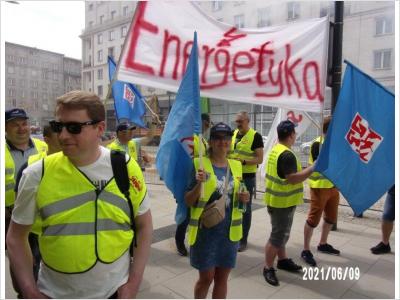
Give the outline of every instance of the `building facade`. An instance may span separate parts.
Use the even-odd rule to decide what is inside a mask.
[[[41,127],[54,117],[56,98],[61,95],[71,90],[81,89],[81,61],[76,59],[66,57],[62,54],[16,44],[5,42],[5,109],[16,107],[25,109],[30,117],[30,121],[32,125]]]

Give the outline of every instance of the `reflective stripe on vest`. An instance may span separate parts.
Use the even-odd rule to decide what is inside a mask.
[[[311,189],[312,188],[330,188],[334,187],[334,184],[322,175],[321,173],[317,172],[313,172],[308,179],[308,183]],[[324,139],[320,137],[317,137],[313,142],[310,148],[308,163],[311,165],[314,161],[312,157],[312,155],[311,150],[314,144],[318,142],[322,145],[324,141]]]
[[[252,160],[255,156],[255,152],[251,149],[254,139],[256,132],[252,127],[249,130],[235,146],[236,137],[239,132],[238,128],[235,130],[232,138],[231,151],[230,158],[238,158],[242,160]],[[257,165],[250,164],[252,165],[243,165],[242,167],[243,173],[257,173]]]
[[[136,149],[136,145],[134,141],[130,140],[127,145],[128,149],[128,155],[133,158],[137,161],[138,159],[138,154]],[[126,152],[124,148],[118,140],[119,139],[116,139],[105,147],[112,150],[117,150],[121,151]]]
[[[42,234],[39,238],[39,245],[44,263],[55,271],[66,273],[79,273],[87,271],[99,261],[106,263],[112,263],[124,254],[128,250],[134,235],[131,229],[131,224],[129,206],[124,196],[119,190],[114,178],[108,182],[104,189],[100,191],[74,166],[70,163],[69,159],[60,152],[44,158],[44,173],[37,194],[37,204],[42,220]],[[132,158],[127,165],[129,178],[135,177],[135,188],[131,183],[129,191],[135,214],[138,212],[140,204],[146,193],[146,188],[140,168]]]
[[[193,245],[196,241],[199,227],[199,220],[204,208],[217,186],[217,178],[214,172],[210,159],[206,157],[203,157],[203,162],[204,170],[211,175],[204,184],[204,199],[199,199],[196,205],[191,208],[189,226],[189,245]],[[239,241],[242,236],[242,213],[237,209],[238,203],[237,195],[240,181],[242,176],[241,163],[235,160],[228,159],[228,163],[231,171],[231,176],[233,176],[234,187],[233,196],[233,205],[231,222],[229,234],[230,241]],[[199,159],[195,157],[194,162],[196,172],[199,168]]]
[[[280,178],[277,172],[278,162],[279,156],[285,151],[290,151],[296,157],[297,171],[301,171],[301,166],[298,159],[294,153],[291,149],[279,143],[274,146],[269,154],[267,163],[266,172],[266,182],[265,184],[266,188],[264,196],[264,203],[269,206],[273,207],[282,208],[290,207],[296,205],[303,204],[303,183],[291,184],[285,179]]]
[[[15,184],[15,176],[19,170],[15,170],[15,164],[10,151],[9,147],[7,143],[5,143],[5,200],[5,204],[7,208],[13,205],[15,200],[15,194],[14,190]],[[40,140],[35,138],[31,138],[37,153],[38,154],[47,153],[47,144]]]

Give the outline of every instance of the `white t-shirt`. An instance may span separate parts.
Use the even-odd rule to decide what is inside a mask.
[[[50,269],[41,262],[37,284],[40,291],[52,298],[108,298],[122,285],[127,282],[129,273],[130,259],[128,251],[115,262],[108,264],[104,264],[99,262],[91,269],[86,272],[78,274],[66,274],[54,271]],[[38,186],[42,176],[42,164],[41,160],[24,169],[19,185],[18,192],[12,216],[12,220],[16,223],[24,225],[29,225],[33,224],[38,210],[36,203],[36,195]],[[96,185],[101,189],[110,180],[113,175],[109,149],[101,147],[101,154],[97,161],[90,165],[78,168]],[[146,213],[150,208],[150,202],[146,194],[139,208],[138,215]]]

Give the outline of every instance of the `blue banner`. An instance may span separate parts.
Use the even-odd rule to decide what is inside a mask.
[[[114,104],[116,116],[119,123],[122,119],[128,120],[133,123],[142,128],[147,128],[143,121],[143,116],[145,115],[146,111],[144,103],[145,99],[144,99],[139,91],[133,84],[119,81],[114,81],[112,88],[112,95],[114,100]],[[108,59],[109,77],[110,83],[112,80],[116,69],[116,65],[112,58],[109,55]]]
[[[178,206],[175,219],[178,224],[185,220],[187,208],[184,201],[184,195],[187,184],[192,172],[193,164],[189,149],[185,141],[192,140],[193,135],[201,133],[200,94],[198,60],[197,35],[195,31],[193,44],[186,71],[183,78],[177,93],[176,100],[172,107],[163,132],[158,153],[156,159],[156,164],[158,172],[168,188],[173,194],[176,199]]]
[[[342,86],[335,111],[317,162],[315,170],[321,173],[331,180],[347,200],[354,212],[358,215],[370,207],[388,191],[395,181],[395,98],[393,94],[369,76],[346,61],[347,65]]]

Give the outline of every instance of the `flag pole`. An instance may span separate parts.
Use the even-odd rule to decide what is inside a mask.
[[[199,135],[199,144],[198,142],[199,150],[198,148],[199,154],[199,169],[203,170],[203,157],[202,144],[203,138],[202,131]],[[200,195],[200,199],[204,199],[204,185],[202,181],[201,184],[201,188]]]

